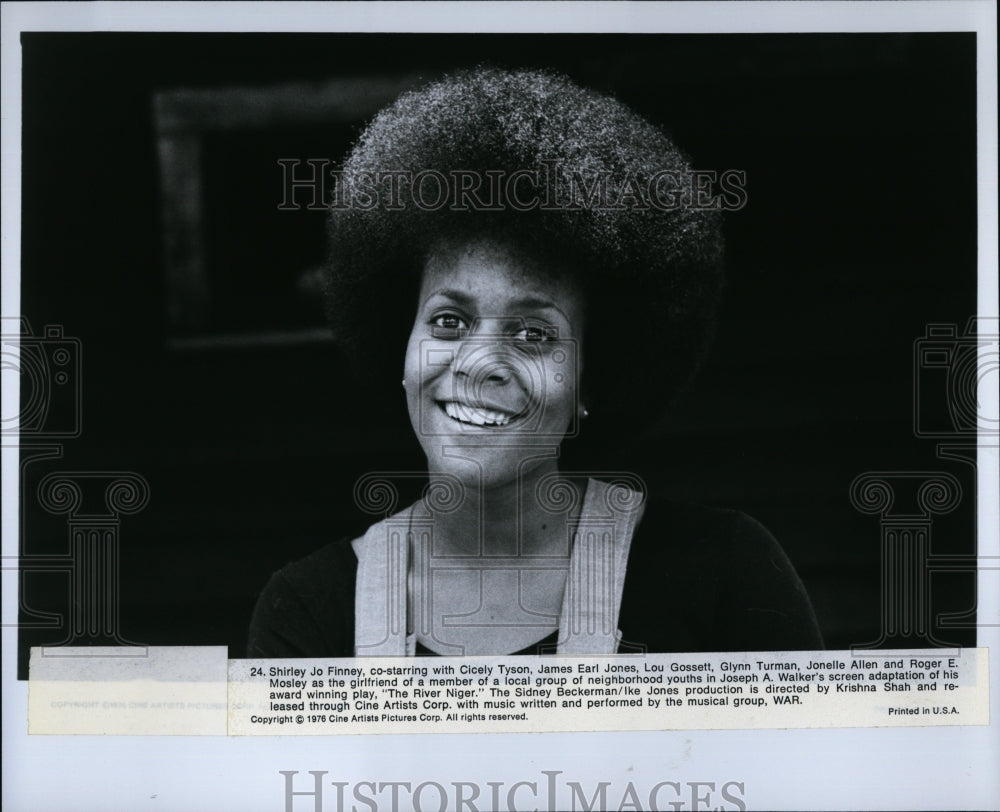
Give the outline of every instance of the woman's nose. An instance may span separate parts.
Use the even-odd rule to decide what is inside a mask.
[[[452,367],[455,375],[466,379],[474,386],[490,385],[499,386],[508,384],[516,372],[514,365],[516,360],[510,348],[495,337],[487,337],[471,335],[462,340],[456,349]]]

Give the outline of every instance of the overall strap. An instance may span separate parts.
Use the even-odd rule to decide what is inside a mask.
[[[631,539],[644,510],[643,495],[620,484],[613,485],[589,479],[570,559],[570,567],[561,609],[557,654],[591,655],[616,653],[620,636],[617,626]],[[411,507],[370,527],[364,536],[352,542],[358,561],[355,598],[355,656],[405,656],[415,654],[415,635],[408,634],[408,584]]]
[[[370,527],[364,536],[354,541],[353,546],[358,559],[355,598],[355,656],[405,656],[413,653],[415,641],[407,637],[407,579],[409,567],[409,532],[411,507],[399,513]]]
[[[630,545],[634,531],[643,513],[645,504],[641,494],[619,484],[609,484],[589,479],[578,527],[575,537],[561,612],[557,654],[580,655],[613,654],[617,652],[620,636],[618,622]]]

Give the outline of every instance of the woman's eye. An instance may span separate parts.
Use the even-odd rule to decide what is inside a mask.
[[[556,338],[556,332],[555,328],[538,326],[526,326],[515,334],[515,338],[522,341],[537,342],[547,341]]]
[[[463,318],[453,313],[444,313],[436,315],[432,318],[430,323],[435,335],[446,337],[455,335],[468,330],[468,325]]]

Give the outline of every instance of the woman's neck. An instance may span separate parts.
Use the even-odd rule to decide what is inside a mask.
[[[433,556],[503,557],[544,556],[564,557],[569,555],[572,535],[582,505],[585,483],[561,478],[554,460],[532,467],[514,481],[488,487],[466,484],[457,508],[448,512],[434,512]],[[431,472],[432,486],[436,476]]]

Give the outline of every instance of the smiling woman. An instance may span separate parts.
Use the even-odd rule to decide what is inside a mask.
[[[558,475],[556,451],[581,406],[577,398],[577,340],[583,335],[584,309],[581,293],[570,279],[551,278],[504,246],[476,243],[431,256],[423,274],[418,310],[407,348],[404,384],[411,421],[427,457],[430,479],[449,477],[461,484],[463,496],[457,508],[435,518],[432,549],[417,561],[416,573],[431,573],[429,578],[415,578],[412,583],[417,605],[434,597],[427,640],[416,639],[432,651],[443,646],[470,654],[517,651],[556,628],[569,564],[566,528],[579,517],[568,514],[558,519],[536,496],[547,479]],[[481,569],[485,555],[507,557],[508,567],[497,571]],[[445,619],[468,615],[470,611],[489,622],[448,625]],[[436,572],[436,563],[462,557],[469,564]],[[519,561],[530,557],[532,564],[544,559],[545,567],[526,568]]]
[[[570,279],[551,279],[514,255],[512,249],[479,243],[432,257],[424,271],[417,315],[407,346],[404,383],[412,425],[424,448],[431,470],[453,470],[463,480],[478,487],[509,482],[539,467],[539,462],[525,468],[522,457],[533,445],[559,443],[569,430],[578,404],[576,395],[579,371],[578,343],[583,337],[584,305],[581,293]],[[443,452],[465,447],[467,466]],[[443,448],[440,437],[452,438]]]
[[[661,132],[616,101],[544,73],[476,70],[405,95],[372,121],[344,165],[338,197],[356,204],[331,208],[328,310],[335,335],[376,391],[402,370],[409,420],[426,456],[429,485],[422,500],[370,527],[361,538],[336,542],[276,573],[258,600],[247,649],[250,657],[816,649],[822,643],[807,595],[782,549],[759,524],[739,513],[676,504],[648,490],[635,474],[566,471],[559,465],[562,442],[601,419],[621,438],[657,418],[698,365],[711,335],[721,279],[721,242],[716,199],[699,186],[687,161]],[[448,185],[449,207],[422,205],[427,179]],[[654,205],[639,191],[671,184],[676,205]],[[484,197],[473,195],[477,178],[517,178]]]

